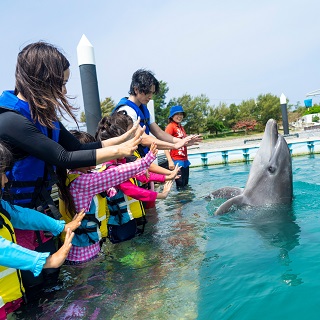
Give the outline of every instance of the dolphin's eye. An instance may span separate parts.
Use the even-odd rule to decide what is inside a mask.
[[[268,170],[270,173],[274,173],[276,170],[276,168],[272,166],[270,166],[269,165]]]

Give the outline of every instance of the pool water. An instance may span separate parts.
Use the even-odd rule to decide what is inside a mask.
[[[218,217],[212,215],[222,200],[207,201],[204,197],[216,189],[227,185],[244,187],[250,170],[250,164],[234,164],[190,169],[190,188],[180,192],[173,190],[167,200],[157,201],[157,212],[149,212],[146,230],[143,235],[126,242],[114,245],[107,243],[100,257],[84,266],[63,266],[61,274],[63,284],[60,290],[46,293],[40,302],[26,306],[15,313],[17,319],[202,319],[320,319],[320,300],[318,290],[320,283],[320,249],[319,245],[320,231],[320,208],[319,204],[320,184],[320,156],[293,158],[294,201],[291,208],[279,208],[243,209]]]

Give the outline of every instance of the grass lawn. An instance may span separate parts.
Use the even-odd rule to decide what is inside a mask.
[[[246,134],[245,131],[240,131],[232,132],[234,131],[229,131],[227,132],[221,132],[216,135],[217,134],[207,133],[203,133],[204,141],[209,142],[217,140],[228,140],[236,138],[248,138],[248,139],[257,137],[261,136],[263,132],[261,131],[248,131]]]

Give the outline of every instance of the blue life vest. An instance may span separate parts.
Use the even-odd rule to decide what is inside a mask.
[[[7,177],[11,183],[10,190],[10,194],[14,201],[14,203],[24,207],[32,207],[42,206],[45,208],[50,204],[50,208],[53,203],[50,194],[52,186],[55,183],[54,178],[54,169],[52,165],[48,165],[44,161],[33,156],[30,155],[15,162],[11,170],[6,172]],[[43,134],[55,141],[58,142],[59,138],[60,126],[58,121],[53,122],[55,129],[51,130],[32,119],[28,103],[15,96],[13,91],[4,91],[0,97],[0,104],[1,108],[11,110],[22,115],[32,122]]]
[[[148,134],[150,133],[150,113],[146,105],[141,104],[139,108],[135,103],[131,101],[126,97],[123,97],[119,102],[113,110],[112,113],[113,113],[121,107],[126,105],[132,108],[140,118],[140,125],[141,127],[146,126],[145,133]],[[143,156],[148,153],[149,149],[150,148],[142,146],[143,152],[144,154],[139,153]]]

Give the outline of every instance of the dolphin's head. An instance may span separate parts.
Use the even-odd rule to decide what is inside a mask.
[[[250,203],[254,205],[282,203],[291,203],[293,197],[292,176],[292,167],[290,150],[283,136],[278,133],[278,129],[276,121],[271,119],[267,122],[262,141],[252,164],[246,187],[243,194],[248,198]]]

